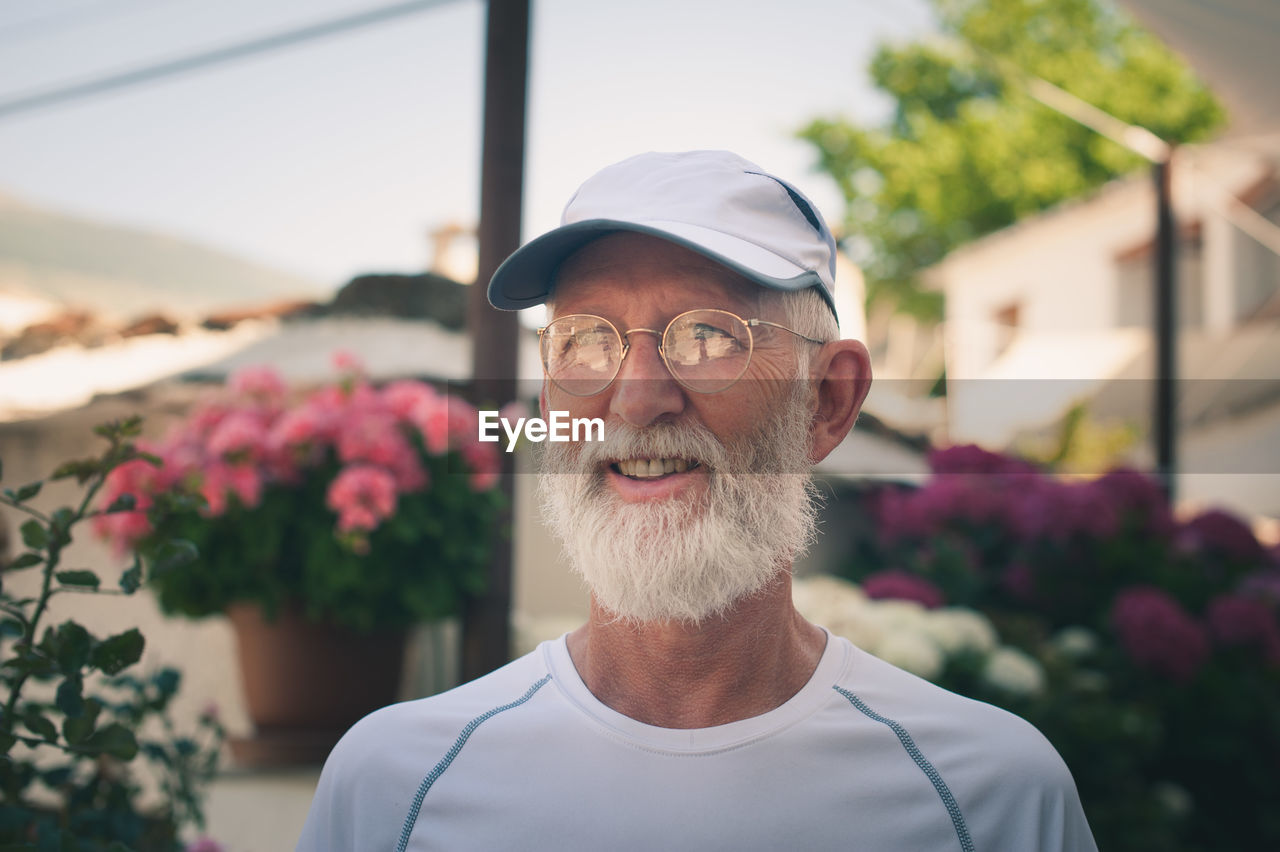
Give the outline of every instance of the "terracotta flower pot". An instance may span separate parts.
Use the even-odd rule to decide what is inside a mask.
[[[362,634],[337,625],[308,622],[295,607],[284,608],[274,621],[267,621],[257,604],[235,603],[226,609],[236,635],[238,658],[249,715],[255,727],[255,736],[230,742],[238,763],[259,766],[321,763],[343,732],[363,716],[398,699],[407,630],[396,630]]]

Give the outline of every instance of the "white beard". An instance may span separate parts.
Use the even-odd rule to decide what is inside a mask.
[[[660,424],[641,429],[620,423],[607,423],[603,442],[544,444],[539,491],[547,524],[562,544],[573,569],[586,581],[597,604],[628,623],[673,621],[696,624],[728,612],[736,603],[757,594],[809,547],[816,530],[816,492],[810,483],[808,454],[810,421],[807,390],[802,382],[754,434],[745,435],[734,447],[726,447],[704,426],[690,423]],[[605,461],[634,457],[696,458],[707,471],[708,487],[694,502],[680,497],[628,504],[606,487],[603,469]]]

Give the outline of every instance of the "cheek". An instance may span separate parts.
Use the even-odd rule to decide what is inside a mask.
[[[606,417],[608,410],[609,389],[592,397],[578,397],[565,393],[549,383],[543,389],[541,400],[544,417],[551,411],[565,411],[572,417]]]

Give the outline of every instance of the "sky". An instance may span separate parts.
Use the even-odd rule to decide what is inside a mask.
[[[416,14],[228,64],[0,119],[0,194],[91,218],[150,229],[202,243],[336,288],[358,272],[420,270],[432,260],[427,232],[454,222],[473,227],[478,211],[485,5],[479,0],[444,0]],[[926,0],[763,0],[533,0],[524,218],[525,240],[556,226],[560,210],[578,184],[599,168],[644,150],[728,148],[795,182],[833,222],[844,212],[833,181],[814,170],[815,152],[794,133],[814,116],[844,116],[868,123],[884,117],[888,103],[869,86],[865,70],[878,42],[919,39],[934,27]],[[400,2],[397,0],[55,0],[0,0],[0,102]]]

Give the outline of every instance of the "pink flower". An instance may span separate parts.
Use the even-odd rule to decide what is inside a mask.
[[[429,453],[434,456],[442,455],[449,450],[449,420],[447,404],[443,399],[424,399],[417,402],[407,418],[418,430],[422,437],[423,443]]]
[[[249,465],[232,465],[219,462],[215,462],[208,465],[200,474],[199,489],[207,504],[204,514],[209,517],[218,517],[225,513],[229,505],[229,497],[235,496],[240,504],[247,508],[257,507],[261,500],[263,485],[261,474],[256,467]]]
[[[277,372],[269,366],[248,366],[235,371],[228,379],[227,384],[230,391],[238,397],[249,397],[260,403],[274,405],[282,401],[287,391],[285,383]]]
[[[414,449],[398,422],[388,413],[373,410],[352,413],[342,424],[337,439],[338,458],[345,464],[361,462],[393,472],[398,490],[415,491],[427,486],[427,476]]]
[[[269,452],[276,456],[294,459],[311,456],[333,440],[341,422],[341,409],[328,406],[313,397],[300,407],[284,412],[272,424],[266,440],[266,445]]]
[[[476,409],[459,396],[451,394],[447,398],[448,429],[450,438],[450,445],[455,447],[468,443],[475,442],[478,438],[478,414]]]
[[[381,391],[381,402],[398,420],[411,420],[413,413],[420,405],[438,403],[441,397],[431,386],[419,381],[405,380],[391,383]]]
[[[397,498],[395,479],[388,471],[371,465],[351,465],[340,472],[330,485],[326,495],[326,506],[339,514],[338,527],[339,532],[370,531],[395,513]]]
[[[260,415],[247,411],[236,411],[223,418],[209,437],[208,452],[219,457],[239,457],[257,460],[266,455],[268,431],[263,419]]]
[[[1111,619],[1125,649],[1136,664],[1183,683],[1190,681],[1208,658],[1209,648],[1206,632],[1171,596],[1156,587],[1142,586],[1125,589],[1115,599]]]
[[[483,443],[472,441],[462,446],[460,452],[470,471],[470,485],[473,491],[479,493],[493,488],[498,482],[501,471],[501,461],[495,444]]]
[[[1217,643],[1223,646],[1256,646],[1272,664],[1280,664],[1280,627],[1273,609],[1260,601],[1238,595],[1224,594],[1211,601],[1207,610],[1207,618],[1211,632]]]
[[[359,377],[366,375],[366,368],[359,356],[349,350],[342,349],[334,352],[332,356],[332,363],[337,371],[347,376]]]
[[[135,459],[123,463],[112,470],[104,482],[101,505],[108,506],[126,494],[134,497],[135,507],[134,511],[118,512],[96,516],[92,522],[97,534],[111,541],[117,555],[121,554],[152,531],[146,512],[152,506],[152,494],[156,491],[157,470],[155,466],[143,459]]]
[[[184,852],[225,852],[225,847],[213,839],[206,836],[202,836],[186,846]]]
[[[928,580],[903,571],[886,570],[871,574],[862,581],[862,588],[868,597],[874,599],[899,599],[917,602],[930,609],[942,606],[945,601],[941,590]]]

